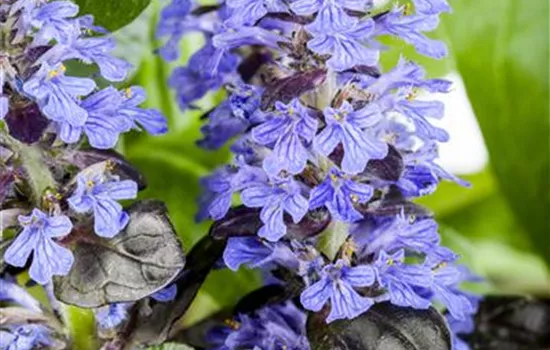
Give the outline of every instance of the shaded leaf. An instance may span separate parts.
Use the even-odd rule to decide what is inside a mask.
[[[109,0],[72,0],[80,6],[80,15],[89,14],[93,15],[95,20],[95,24],[103,27],[111,31],[114,31],[128,24],[137,17],[149,4],[151,0],[119,0],[115,1]]]
[[[182,249],[167,215],[165,206],[159,201],[141,201],[133,204],[128,210],[130,217],[129,225],[114,238],[109,240],[102,239],[95,242],[79,241],[74,251],[75,263],[67,276],[54,278],[56,296],[60,301],[82,307],[98,307],[106,304],[139,300],[155,292],[170,283],[183,268],[185,259]]]
[[[239,301],[235,307],[233,314],[248,314],[270,305],[280,303],[300,294],[293,295],[286,286],[279,284],[272,284],[260,288],[248,294]]]
[[[324,313],[310,314],[307,325],[307,330],[312,349],[319,350],[422,350],[430,349],[451,350],[451,342],[450,333],[443,317],[439,312],[432,308],[425,310],[420,310],[395,306],[389,303],[380,303],[374,305],[369,311],[352,320],[341,320],[326,324]]]
[[[475,331],[468,335],[461,335],[474,349],[495,350],[527,350],[548,349],[550,345],[550,299],[536,299],[514,296],[487,296],[481,303],[475,318]]]
[[[174,301],[163,303],[156,303],[152,305],[149,312],[146,311],[147,307],[142,303],[143,308],[137,315],[129,337],[130,343],[137,344],[160,344],[166,340],[173,325],[185,312],[189,307],[207,276],[211,270],[221,257],[225,248],[226,242],[222,240],[215,240],[209,236],[206,236],[194,246],[187,258],[187,266],[175,283],[178,291]]]

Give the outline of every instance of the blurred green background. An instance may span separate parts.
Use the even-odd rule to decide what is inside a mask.
[[[521,293],[550,296],[550,280],[548,266],[550,259],[550,164],[549,74],[549,0],[449,0],[455,12],[443,15],[441,26],[432,36],[446,41],[451,53],[448,59],[437,61],[418,56],[411,47],[392,39],[383,39],[391,49],[383,55],[383,66],[387,69],[394,65],[401,54],[423,64],[431,77],[451,76],[463,82],[446,102],[454,120],[450,127],[461,130],[460,142],[442,163],[467,163],[476,158],[476,170],[462,171],[462,177],[471,182],[469,190],[450,183],[443,183],[435,194],[419,201],[436,212],[444,242],[463,256],[462,261],[486,279],[486,283],[470,287],[480,292]],[[198,179],[229,160],[228,149],[208,153],[196,147],[195,142],[200,136],[200,110],[181,113],[176,104],[172,92],[167,86],[167,80],[173,68],[184,63],[201,44],[200,37],[192,36],[183,40],[181,61],[171,64],[164,63],[153,51],[160,45],[154,38],[154,27],[162,1],[127,0],[132,6],[126,17],[113,19],[110,15],[119,11],[112,1],[78,0],[84,12],[95,13],[100,23],[115,29],[131,20],[142,9],[147,8],[139,17],[115,33],[119,43],[118,54],[132,62],[136,68],[133,82],[144,86],[149,93],[148,107],[159,108],[169,119],[170,132],[164,137],[150,137],[142,133],[126,137],[120,148],[146,176],[150,187],[141,196],[161,199],[167,203],[171,217],[187,251],[207,231],[209,224],[196,224],[193,218],[196,210],[195,199],[199,194]],[[191,323],[221,308],[232,305],[236,300],[259,284],[259,277],[253,272],[244,270],[236,274],[226,271],[217,271],[210,276],[184,322]],[[223,93],[212,93],[197,104],[207,110],[224,98]],[[484,139],[476,135],[476,122],[473,129],[464,126],[475,115]],[[105,12],[105,7],[114,6],[111,12]],[[461,155],[461,147],[468,151]],[[484,156],[488,150],[488,161]]]

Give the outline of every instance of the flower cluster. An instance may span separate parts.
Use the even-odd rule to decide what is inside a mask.
[[[140,86],[129,86],[120,90],[113,84],[122,85],[131,67],[126,61],[111,55],[116,43],[105,29],[94,25],[92,16],[77,16],[80,8],[71,1],[48,1],[6,0],[0,4],[0,148],[1,179],[0,184],[0,229],[9,244],[1,260],[14,268],[29,268],[30,278],[49,289],[54,276],[66,276],[74,264],[73,245],[80,240],[98,240],[113,238],[126,227],[130,218],[118,201],[136,198],[138,190],[143,187],[139,178],[125,173],[121,168],[129,164],[113,150],[121,134],[133,130],[144,130],[154,135],[165,133],[168,125],[159,111],[139,107],[145,101],[145,92]],[[41,325],[15,325],[5,331],[10,334],[2,337],[2,348],[30,349],[40,346],[49,346],[48,333]],[[14,295],[12,291],[16,285],[2,281],[2,297],[8,296],[26,297],[22,289]],[[79,66],[87,65],[98,71],[90,76],[82,76]],[[103,79],[100,87],[95,78]]]
[[[286,303],[263,308],[257,311],[253,314],[239,314],[233,319],[227,320],[225,326],[214,327],[207,336],[209,341],[214,345],[214,349],[218,350],[241,349],[273,349],[306,350],[310,349],[305,333],[306,316],[297,307],[290,302]]]
[[[429,93],[449,93],[452,83],[441,79],[429,79],[421,66],[402,57],[392,70],[382,72],[379,60],[384,49],[378,40],[383,36],[394,36],[415,47],[418,53],[437,59],[447,54],[445,45],[424,35],[438,26],[440,13],[452,11],[445,0],[413,0],[411,5],[376,8],[372,1],[334,0],[228,0],[217,6],[201,7],[191,1],[175,0],[163,10],[158,30],[159,37],[170,37],[160,52],[165,59],[175,59],[179,41],[187,32],[198,31],[204,35],[205,45],[192,56],[187,66],[176,69],[170,81],[182,108],[189,108],[209,91],[223,87],[228,92],[228,99],[205,115],[204,138],[198,144],[208,149],[216,149],[230,142],[234,158],[232,164],[225,166],[201,181],[206,191],[200,201],[199,219],[224,219],[238,194],[243,207],[258,211],[259,223],[255,236],[231,237],[223,257],[227,267],[235,270],[242,265],[270,270],[282,267],[295,273],[305,283],[300,298],[303,308],[314,312],[327,311],[327,323],[339,319],[352,319],[368,311],[373,304],[386,301],[399,306],[426,309],[433,305],[444,305],[452,320],[468,320],[476,310],[475,298],[459,290],[460,284],[470,276],[457,262],[458,256],[440,244],[437,224],[426,210],[412,203],[412,199],[433,193],[440,181],[448,180],[468,185],[437,165],[438,143],[448,141],[448,133],[430,122],[443,117],[444,105],[429,98]],[[327,242],[341,242],[336,248],[327,248]],[[323,226],[317,221],[329,217]]]

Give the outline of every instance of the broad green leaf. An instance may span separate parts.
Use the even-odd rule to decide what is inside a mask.
[[[149,4],[152,0],[74,0],[80,7],[80,15],[90,14],[94,16],[95,24],[102,26],[111,31],[114,31],[128,24],[141,14],[141,13]]]
[[[550,262],[550,247],[548,243],[550,203],[550,160],[548,142],[550,127],[548,100],[549,90],[549,43],[548,24],[549,4],[547,0],[522,1],[518,0],[458,0],[453,2],[454,15],[445,17],[444,28],[449,36],[452,52],[458,69],[464,80],[468,94],[483,132],[498,183],[512,211],[530,239],[533,247]]]

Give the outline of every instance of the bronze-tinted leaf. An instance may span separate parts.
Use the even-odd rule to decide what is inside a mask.
[[[402,156],[397,149],[390,145],[388,148],[388,153],[384,159],[373,159],[368,162],[365,171],[359,175],[359,178],[373,178],[388,181],[398,181],[403,173],[404,167]]]
[[[321,209],[309,211],[299,223],[294,223],[290,217],[285,216],[285,223],[287,227],[287,234],[290,238],[301,239],[311,238],[319,234],[325,230],[332,220],[331,214],[329,212],[326,208],[321,208]]]
[[[141,299],[163,288],[175,278],[184,267],[185,259],[182,248],[162,202],[154,201],[142,201],[134,203],[128,210],[131,219],[126,229],[110,240],[99,240],[95,243],[85,242],[78,242],[74,250],[75,262],[68,275],[54,279],[56,296],[60,301],[82,307],[97,307],[116,302],[129,302]]]
[[[256,235],[257,232],[263,224],[260,219],[259,215],[260,211],[257,209],[249,208],[241,204],[240,206],[234,207],[229,210],[225,217],[214,222],[210,229],[209,235],[217,239],[224,239],[236,236],[247,236]]]
[[[260,210],[241,205],[230,209],[228,213],[224,218],[217,221],[211,226],[209,235],[217,239],[225,239],[238,236],[251,236],[256,235],[258,231],[263,225],[260,219]],[[320,233],[327,227],[331,220],[331,214],[325,209],[310,211],[298,224],[294,223],[290,217],[285,216],[285,222],[287,226],[287,236],[293,238],[302,239],[312,237]]]
[[[308,319],[307,330],[312,349],[319,350],[445,350],[451,350],[451,337],[444,318],[438,311],[432,308],[425,310],[420,310],[395,306],[389,303],[380,303],[375,305],[366,313],[352,320],[341,320],[326,324],[324,313],[310,314]]]
[[[487,296],[481,303],[475,318],[475,329],[472,334],[460,336],[469,342],[472,349],[495,350],[537,350],[550,349],[550,299],[536,299],[517,296]]]
[[[64,160],[76,166],[81,170],[102,162],[110,161],[114,166],[112,172],[120,177],[121,179],[126,180],[126,179],[135,181],[138,185],[139,190],[145,189],[147,185],[144,176],[129,162],[119,153],[113,150],[83,149],[84,150],[70,151],[63,155]]]
[[[426,218],[433,217],[433,214],[426,208],[404,198],[399,189],[395,187],[391,187],[388,193],[384,195],[384,197],[368,204],[368,206],[362,206],[358,209],[364,214],[372,216],[394,216],[399,214],[402,212],[406,215],[414,216],[418,218]]]
[[[285,103],[289,103],[291,100],[300,96],[304,93],[314,89],[324,81],[326,77],[326,71],[321,69],[315,70],[296,74],[292,76],[279,79],[269,85],[265,90],[262,97],[261,105],[261,109],[266,109],[273,105],[277,101]]]

